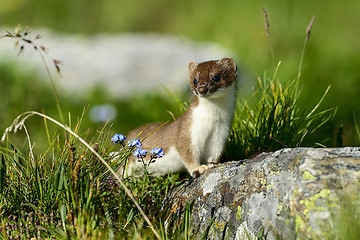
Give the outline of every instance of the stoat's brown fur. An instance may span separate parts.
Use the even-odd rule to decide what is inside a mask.
[[[236,86],[237,68],[233,59],[229,58],[209,61],[197,64],[193,62],[189,62],[190,86],[195,96],[190,105],[188,110],[178,119],[159,128],[164,123],[156,123],[146,124],[130,132],[127,139],[138,137],[142,138],[154,132],[152,135],[144,140],[142,148],[149,150],[155,147],[159,147],[163,148],[165,155],[149,165],[147,171],[151,174],[163,174],[181,171],[186,169],[194,178],[205,172],[211,164],[218,163],[229,135],[235,107],[236,95]],[[138,162],[135,158],[130,158],[126,173],[130,174],[135,171],[143,172],[143,163]],[[142,132],[140,136],[137,135]]]

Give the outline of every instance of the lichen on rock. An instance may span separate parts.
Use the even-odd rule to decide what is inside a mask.
[[[224,163],[209,170],[203,175],[189,183],[181,186],[171,192],[164,202],[164,210],[168,208],[176,209],[175,213],[181,218],[185,202],[194,202],[191,218],[193,227],[198,230],[195,237],[199,239],[210,225],[209,239],[216,239],[226,236],[230,239],[254,239],[262,235],[265,239],[284,239],[323,238],[326,224],[330,224],[330,219],[331,208],[336,207],[340,196],[346,188],[359,189],[360,169],[360,152],[358,148],[317,149],[308,148],[282,149],[273,153],[266,153],[245,161],[236,161]]]

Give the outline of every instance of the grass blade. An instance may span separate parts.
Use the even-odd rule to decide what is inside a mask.
[[[161,239],[159,234],[154,227],[150,220],[145,213],[141,207],[128,187],[124,183],[119,176],[110,166],[99,154],[96,150],[92,147],[82,138],[73,131],[67,126],[52,118],[44,114],[34,111],[29,111],[21,114],[16,118],[11,126],[6,129],[2,139],[5,139],[8,133],[14,128],[14,132],[20,128],[24,127],[25,120],[31,116],[36,115],[45,118],[59,126],[71,134],[77,139],[99,159],[107,168],[116,179],[120,185],[125,191],[125,192],[135,205],[157,238]]]

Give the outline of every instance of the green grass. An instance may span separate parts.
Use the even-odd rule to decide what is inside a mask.
[[[26,126],[20,135],[8,135],[0,146],[0,194],[1,236],[10,239],[19,236],[24,239],[28,237],[80,239],[121,238],[130,239],[154,239],[158,233],[161,239],[190,239],[193,232],[190,222],[191,204],[187,204],[185,217],[181,221],[171,216],[170,211],[160,214],[161,204],[168,191],[178,186],[189,178],[189,174],[172,174],[156,178],[149,176],[119,179],[116,172],[120,165],[125,163],[131,149],[112,144],[110,139],[115,129],[123,122],[117,122],[112,128],[109,124],[101,125],[90,123],[85,112],[82,113],[83,102],[67,102],[66,97],[60,95],[57,102],[50,88],[38,88],[29,93],[18,87],[28,83],[27,72],[15,73],[9,70],[8,75],[11,80],[6,86],[13,91],[21,91],[28,101],[9,94],[10,103],[4,104],[4,111],[16,115],[23,112],[12,127]],[[323,101],[327,91],[319,95],[313,107],[306,109],[299,106],[302,96],[299,91],[301,83],[299,78],[284,84],[280,81],[282,68],[277,67],[271,79],[266,76],[259,78],[253,96],[245,101],[240,98],[235,115],[232,133],[225,155],[226,159],[240,159],[264,150],[271,151],[284,147],[324,145],[329,137],[335,139],[331,131],[315,136],[334,116],[335,110],[322,110],[318,107]],[[139,95],[128,102],[118,103],[124,119],[136,114],[138,121],[157,121],[172,117],[165,112],[166,106],[164,99],[153,94],[145,104],[154,105],[160,103],[159,108],[151,113],[140,113],[138,109],[145,108],[143,99],[148,96]],[[32,102],[32,94],[43,93],[47,97],[41,105]],[[61,120],[61,113],[55,108],[59,103],[63,112],[68,112],[69,107],[76,114],[64,114],[68,120]],[[89,99],[95,98],[94,103],[108,102],[96,91]],[[110,153],[120,149],[120,161],[111,161]],[[47,115],[34,112],[26,112],[27,108],[36,106],[39,113],[43,110]],[[187,106],[181,98],[175,97],[182,110]],[[13,65],[5,65],[1,71],[5,72]],[[3,119],[10,124],[8,115]],[[121,132],[120,126],[115,132]],[[165,113],[157,115],[156,111]],[[50,119],[50,115],[57,116]],[[60,119],[58,123],[54,119]]]
[[[318,109],[328,92],[328,88],[315,106],[307,112],[299,107],[299,100],[301,97],[301,92],[298,87],[300,79],[297,79],[283,86],[277,78],[277,71],[280,66],[280,62],[273,77],[269,79],[266,75],[262,78],[259,77],[257,86],[253,95],[248,100],[238,100],[237,107],[234,118],[231,136],[226,148],[224,160],[243,159],[262,152],[274,151],[282,148],[307,146],[312,147],[330,145],[333,138],[332,133],[322,134],[320,138],[316,136],[317,131],[328,123],[332,121],[336,113],[336,109],[331,109],[320,111]]]
[[[0,234],[5,239],[45,238],[68,239],[99,239],[105,237],[111,239],[155,239],[178,239],[182,238],[189,239],[192,232],[190,216],[192,204],[186,206],[184,210],[185,217],[181,220],[171,214],[170,210],[160,211],[166,193],[189,179],[189,175],[177,173],[159,177],[150,176],[119,178],[119,168],[125,164],[128,157],[134,149],[127,146],[110,144],[110,132],[106,124],[98,133],[96,137],[86,141],[87,134],[78,134],[81,120],[72,130],[67,126],[43,114],[31,111],[21,114],[5,132],[0,147],[0,213],[2,224]],[[38,116],[44,120],[48,138],[48,147],[37,156],[30,150],[24,154],[12,144],[7,134],[25,127],[27,119]],[[48,131],[48,125],[54,123],[60,128],[53,134]],[[29,147],[33,146],[28,134]],[[110,153],[118,151],[116,158]]]
[[[106,126],[100,131],[97,137],[88,141],[105,160],[110,167],[105,166],[95,154],[74,135],[65,135],[64,130],[68,127],[63,127],[54,133],[48,132],[49,140],[48,148],[38,155],[33,155],[31,151],[24,153],[18,149],[6,138],[0,149],[0,205],[3,228],[2,236],[6,238],[18,236],[27,237],[35,237],[39,235],[43,238],[48,237],[79,239],[98,239],[105,236],[123,237],[141,234],[151,240],[153,235],[139,210],[119,182],[109,170],[110,168],[116,171],[131,152],[131,149],[124,148],[120,150],[120,161],[111,161],[110,152],[120,148],[109,143],[110,135]],[[157,178],[148,177],[123,179],[123,183],[131,189],[135,200],[160,230],[158,215],[161,203],[168,190],[179,185],[183,180],[179,178],[179,173]],[[25,113],[21,118],[34,117],[35,115]],[[80,130],[77,124],[74,129]]]
[[[242,1],[234,0],[216,1],[200,0],[195,2],[190,0],[178,1],[155,0],[150,2],[139,0],[125,2],[112,0],[103,1],[67,0],[55,3],[44,0],[31,1],[13,0],[4,0],[0,7],[0,24],[15,26],[20,22],[35,27],[48,27],[56,31],[85,34],[90,35],[100,33],[155,32],[184,36],[195,41],[209,41],[217,43],[231,50],[252,82],[241,87],[249,91],[256,82],[256,75],[262,75],[264,71],[271,73],[279,60],[283,61],[282,69],[279,73],[279,78],[284,85],[287,80],[297,78],[297,73],[306,26],[315,14],[316,18],[313,31],[304,59],[301,84],[303,88],[302,97],[299,101],[299,107],[314,106],[327,87],[333,86],[323,104],[324,109],[338,107],[337,114],[331,127],[334,135],[343,124],[345,145],[359,145],[360,142],[355,134],[353,122],[353,110],[359,115],[360,107],[356,100],[360,91],[359,72],[360,52],[358,24],[360,17],[354,9],[359,9],[360,1],[352,0],[340,2],[335,0],[303,1]],[[270,51],[264,29],[264,19],[262,7],[266,7],[268,11],[274,61]]]

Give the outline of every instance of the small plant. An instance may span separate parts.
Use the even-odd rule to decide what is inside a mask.
[[[40,56],[51,84],[52,89],[56,102],[59,115],[62,122],[64,122],[64,119],[58,95],[54,81],[49,68],[45,60],[45,56],[50,58],[57,72],[60,74],[60,66],[61,62],[57,59],[51,58],[48,54],[48,49],[43,45],[37,44],[37,40],[41,38],[41,35],[37,34],[34,38],[30,38],[31,32],[27,26],[24,30],[20,23],[15,29],[13,33],[9,31],[5,34],[0,36],[0,38],[10,38],[15,39],[15,48],[18,49],[18,56],[21,55],[24,50],[26,45],[30,46],[37,52],[38,52]]]
[[[53,211],[49,215],[39,212],[31,211],[27,212],[22,210],[19,215],[10,215],[2,220],[2,226],[0,227],[0,231],[3,237],[7,236],[7,239],[31,239],[29,238],[37,239],[41,239],[41,236],[43,236],[47,233],[48,234],[50,233],[45,229],[53,228],[57,228],[61,226],[61,221],[59,218],[55,218]]]
[[[20,219],[22,212],[31,212],[35,215],[40,216],[40,220],[30,229],[29,236],[42,237],[69,238],[77,237],[84,238],[97,238],[105,233],[115,236],[134,233],[129,232],[134,221],[140,223],[144,227],[133,229],[138,233],[147,231],[147,227],[153,228],[152,236],[156,236],[157,215],[164,197],[171,186],[179,185],[179,175],[175,174],[158,178],[152,178],[146,175],[142,178],[131,177],[121,180],[115,171],[123,165],[132,152],[140,151],[139,157],[143,157],[148,154],[135,146],[141,146],[140,140],[134,140],[119,149],[115,160],[111,153],[114,149],[109,147],[109,132],[105,125],[100,133],[92,147],[81,138],[72,130],[46,115],[34,112],[21,114],[6,131],[2,139],[4,142],[0,149],[0,196],[1,218]],[[25,120],[34,115],[38,115],[57,124],[70,133],[70,137],[66,144],[61,144],[62,137],[58,132],[50,142],[49,148],[38,156],[31,154],[23,154],[12,145],[7,135],[11,131],[16,131],[25,126]],[[3,229],[2,236],[6,238],[21,234],[20,224],[16,229],[11,221]],[[154,148],[149,152],[152,160],[164,156],[162,148]],[[123,144],[126,138],[124,135],[117,134],[110,139],[117,144]],[[41,216],[52,216],[55,224],[42,224]],[[75,128],[79,128],[80,122]],[[125,226],[128,230],[123,230]]]
[[[238,100],[237,107],[235,113],[231,135],[225,151],[225,160],[242,159],[266,151],[274,151],[286,147],[315,146],[318,140],[322,141],[324,139],[316,139],[313,134],[322,126],[332,120],[336,112],[336,109],[329,109],[322,111],[317,111],[320,105],[329,91],[330,85],[326,90],[324,94],[310,112],[307,113],[299,108],[298,104],[300,95],[299,84],[301,72],[301,68],[305,50],[315,18],[313,18],[306,30],[306,36],[300,61],[298,76],[296,80],[291,81],[284,85],[278,80],[277,75],[281,62],[278,63],[272,78],[268,78],[265,73],[264,78],[259,77],[255,88],[255,92],[248,100]],[[275,61],[271,44],[268,15],[267,10],[263,8],[265,19],[265,30],[266,34],[269,39],[271,53],[273,61]]]
[[[298,108],[298,100],[300,93],[297,86],[298,80],[291,82],[284,86],[276,79],[276,75],[271,79],[264,77],[264,81],[259,77],[255,94],[251,97],[255,97],[254,105],[251,104],[251,99],[244,101],[239,100],[233,122],[233,126],[229,142],[226,149],[226,159],[243,159],[253,154],[265,151],[274,151],[286,147],[299,147],[305,142],[305,146],[313,146],[316,144],[314,134],[318,129],[332,119],[335,113],[334,109],[330,109],[319,112],[316,111],[329,90],[328,88],[316,106],[307,114]],[[309,140],[305,139],[308,135]]]
[[[150,154],[150,159],[146,164],[144,160],[144,158],[148,155],[148,151],[144,149],[141,149],[142,144],[140,139],[131,139],[133,140],[129,140],[127,146],[131,148],[135,148],[134,152],[133,150],[133,155],[138,158],[138,161],[143,163],[145,168],[150,164],[155,162],[157,158],[160,158],[164,156],[164,152],[162,148],[154,148],[150,151],[151,155]],[[115,134],[111,139],[114,143],[118,143],[125,147],[124,141],[127,139],[125,135],[119,134]]]

